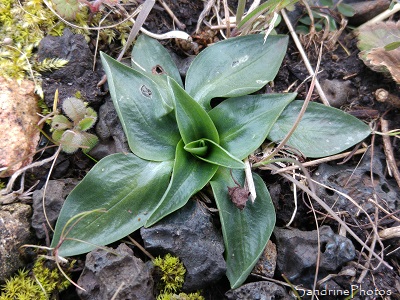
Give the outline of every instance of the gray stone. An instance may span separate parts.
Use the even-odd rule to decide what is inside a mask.
[[[302,283],[313,280],[306,278],[306,275],[314,274],[314,270],[317,262],[318,246],[318,241],[317,230],[311,231],[301,231],[297,229],[291,230],[287,229],[275,228],[274,233],[276,240],[278,253],[277,266],[280,272],[285,274],[291,283],[299,283],[297,279],[301,280]],[[345,263],[355,258],[355,249],[353,244],[348,238],[335,234],[329,226],[322,226],[320,229],[321,259],[319,267],[320,275],[324,272],[331,272],[335,271]]]
[[[126,244],[120,244],[117,249],[105,248],[109,251],[102,249],[96,249],[86,255],[85,267],[77,283],[81,287],[87,291],[77,290],[78,294],[81,299],[99,300],[112,299],[118,300],[119,299],[123,300],[127,299],[132,300],[151,300],[155,299],[153,292],[153,281],[151,273],[146,264],[134,256],[133,252]]]
[[[286,300],[293,299],[289,295],[285,290],[285,289],[277,284],[270,282],[262,281],[246,284],[236,289],[228,291],[225,295],[228,300],[274,300],[272,299]]]
[[[100,107],[98,115],[98,121],[96,125],[96,133],[100,140],[100,142],[90,151],[90,155],[91,155],[97,159],[100,159],[106,156],[114,153],[123,152],[128,152],[130,151],[127,143],[127,139],[124,132],[121,124],[118,117],[112,101],[109,97],[106,102]]]
[[[74,179],[63,179],[61,180],[49,180],[46,191],[45,204],[46,213],[47,219],[53,228],[58,217],[63,204],[67,196],[76,185],[78,181]],[[46,229],[49,233],[49,228],[45,216],[43,212],[43,195],[44,187],[40,190],[34,191],[32,196],[33,202],[33,211],[32,220],[31,224],[35,231],[37,237],[41,239],[46,238]]]
[[[331,166],[327,164],[320,164],[317,171],[314,172],[313,179],[338,191],[350,197],[369,214],[375,212],[375,205],[368,200],[375,194],[377,197],[377,201],[381,206],[386,207],[392,210],[396,210],[400,202],[400,189],[394,182],[386,178],[385,171],[386,164],[384,154],[375,148],[372,162],[368,151],[361,162],[356,166],[347,166],[341,165]],[[332,190],[327,189],[323,186],[317,184],[316,189],[316,194],[330,206],[340,211],[348,211],[355,219],[359,218],[360,213],[358,207],[345,197],[336,193]],[[371,169],[373,174],[373,182],[371,182]],[[317,205],[315,206],[317,210],[322,209]]]
[[[187,270],[185,281],[183,288],[186,291],[192,291],[204,288],[212,283],[216,282],[225,275],[226,269],[226,264],[223,257],[224,247],[223,240],[219,230],[216,229],[212,222],[212,218],[209,212],[197,201],[190,200],[184,207],[173,214],[165,218],[151,228],[143,228],[140,230],[144,243],[145,248],[154,255],[162,255],[168,253],[179,257],[183,263]]]
[[[62,101],[68,97],[74,96],[76,92],[80,92],[82,97],[92,108],[97,108],[103,99],[103,93],[97,84],[101,79],[103,71],[97,72],[93,71],[93,56],[85,39],[82,35],[72,33],[69,29],[65,29],[62,36],[47,36],[40,41],[38,52],[39,61],[46,59],[60,58],[67,59],[68,63],[63,67],[44,74],[42,84],[46,103],[49,107],[53,107],[54,94],[57,89],[59,93],[59,107],[61,107]]]
[[[352,85],[350,81],[344,81],[336,79],[328,80],[330,79],[326,79],[322,82],[321,86],[326,95],[331,106],[338,108],[350,102],[353,97],[357,95],[357,91]]]
[[[30,221],[29,219],[32,212],[31,207],[25,204],[15,203],[14,204],[6,205],[0,207],[0,282],[4,282],[7,279],[20,268],[24,266],[24,263],[20,256],[20,247],[25,244],[30,244],[33,240],[33,236],[30,231]]]

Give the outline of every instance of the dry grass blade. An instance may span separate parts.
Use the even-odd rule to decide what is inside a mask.
[[[311,199],[309,197],[309,202],[312,209],[315,221],[317,233],[317,243],[318,247],[316,264],[315,271],[315,273],[313,285],[313,289],[314,291],[317,290],[317,284],[319,269],[320,264],[321,260],[321,243],[320,234],[316,212],[313,206]],[[312,300],[315,298],[315,293],[313,293],[311,299]]]
[[[347,152],[322,158],[302,163],[302,167],[307,167],[319,165],[319,164],[336,160],[343,159],[347,157],[352,154],[352,155],[356,155],[363,154],[367,151],[367,148],[357,150],[353,154],[352,151]],[[277,174],[293,170],[298,169],[301,167],[297,165],[292,165],[294,166],[290,166],[278,169],[278,170],[273,172],[273,174]]]
[[[45,219],[46,219],[47,224],[52,231],[54,231],[54,230],[48,219],[46,211],[45,200],[46,193],[49,180],[56,161],[60,152],[61,152],[61,146],[59,146],[55,154],[54,155],[54,159],[51,166],[47,176],[46,181],[44,187],[42,201],[42,207]]]
[[[282,9],[281,12],[283,18],[295,43],[302,57],[306,67],[309,73],[314,77],[316,73],[313,69],[309,61],[305,52],[297,35],[287,15],[285,9]],[[321,100],[325,105],[330,106],[329,102],[319,83],[318,79],[316,79],[315,82],[315,86],[321,99]]]
[[[198,19],[196,28],[195,32],[198,33],[199,33],[200,29],[200,27],[204,19],[210,12],[212,8],[215,4],[216,0],[209,0],[206,2],[204,2],[204,8],[200,15]]]
[[[179,21],[179,20],[173,12],[166,3],[162,0],[158,0],[165,10],[170,16],[173,20],[176,25],[179,29],[184,30],[186,27],[186,25]]]
[[[122,58],[128,48],[131,45],[148,16],[155,3],[155,0],[146,0],[143,5],[141,11],[140,11],[135,23],[132,28],[129,35],[127,40],[122,50],[117,59],[117,61],[121,61]]]
[[[400,11],[400,3],[396,3],[392,8],[385,11],[375,17],[363,24],[358,27],[358,29],[359,29],[365,26],[377,23],[384,20],[388,18],[397,12]]]

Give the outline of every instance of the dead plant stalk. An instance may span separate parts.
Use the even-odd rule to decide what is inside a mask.
[[[307,69],[310,74],[310,75],[315,76],[315,72],[312,67],[305,52],[297,35],[292,25],[290,20],[287,15],[285,9],[281,9],[281,14],[297,47],[299,51]],[[329,102],[318,80],[319,79],[315,79],[315,86],[323,104],[330,106]]]

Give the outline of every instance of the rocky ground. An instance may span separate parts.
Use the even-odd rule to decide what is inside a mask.
[[[387,163],[388,159],[382,137],[375,136],[365,141],[370,147],[364,155],[355,155],[347,159],[321,163],[310,167],[311,177],[324,185],[317,188],[317,195],[330,205],[361,239],[374,248],[377,254],[383,253],[384,264],[380,263],[356,241],[345,233],[331,217],[317,204],[311,205],[306,195],[297,190],[297,207],[295,207],[292,186],[287,180],[266,170],[258,170],[269,188],[277,213],[277,226],[260,260],[244,285],[237,290],[230,290],[225,274],[224,248],[218,216],[214,204],[204,201],[211,196],[207,189],[195,197],[182,209],[150,228],[135,233],[131,236],[154,256],[169,253],[179,256],[187,269],[183,291],[201,291],[206,299],[293,299],[293,290],[288,283],[301,286],[298,290],[300,297],[309,298],[317,275],[319,299],[344,299],[348,292],[358,290],[354,299],[400,299],[399,248],[400,244],[398,236],[381,237],[378,241],[372,237],[374,228],[382,230],[399,226],[400,191],[399,186],[388,171]],[[376,5],[362,10],[352,19],[334,44],[325,43],[322,52],[319,78],[322,87],[332,105],[356,116],[366,122],[372,122],[380,132],[382,121],[388,123],[388,130],[400,128],[399,106],[375,101],[375,90],[382,88],[395,95],[399,95],[398,87],[392,79],[371,70],[359,59],[356,41],[350,26],[357,26],[388,7],[388,2],[373,1]],[[73,95],[79,90],[85,101],[98,112],[98,121],[93,131],[101,141],[90,153],[93,158],[100,159],[111,153],[129,151],[125,136],[109,95],[107,85],[97,86],[104,73],[99,59],[93,70],[94,40],[87,42],[84,37],[65,30],[63,36],[43,38],[38,50],[39,59],[57,57],[69,59],[69,63],[61,69],[43,74],[43,89],[47,106],[53,107],[54,92],[58,90],[60,99]],[[108,246],[115,249],[120,255],[115,257],[105,250],[96,250],[87,255],[78,256],[71,278],[88,291],[83,293],[72,286],[59,295],[59,299],[111,299],[119,288],[117,299],[155,299],[151,291],[157,278],[153,277],[148,257],[128,239]],[[2,206],[0,210],[1,261],[0,268],[0,283],[21,267],[29,268],[36,254],[30,249],[19,252],[19,246],[23,244],[49,245],[51,232],[46,224],[42,204],[44,184],[52,162],[29,170],[25,176],[25,190],[39,181],[30,197]],[[72,189],[95,163],[79,151],[72,154],[60,153],[55,163],[46,192],[46,215],[53,226],[63,202]],[[172,39],[163,42],[179,65],[183,77],[193,56],[208,44],[223,38],[216,30],[211,34],[203,23],[199,33],[194,33],[203,5],[201,1],[174,1],[166,1],[176,16],[185,26],[185,31],[192,35],[197,47],[187,49]],[[310,86],[309,74],[295,45],[291,40],[282,66],[274,82],[265,90],[277,92],[297,90],[299,99],[304,99]],[[157,3],[145,24],[150,31],[160,33],[173,29],[172,17]],[[322,34],[303,38],[305,49],[312,65],[316,65]],[[48,148],[34,159],[39,160],[51,157],[56,150]],[[100,44],[100,49],[115,57],[118,53],[112,46]],[[397,163],[400,156],[398,141],[392,138],[392,147]],[[276,28],[279,33],[288,34],[287,28],[283,22]],[[38,146],[43,148],[49,142],[43,135]],[[311,100],[319,101],[319,94],[315,90]],[[290,222],[294,210],[296,214],[289,227],[284,226]],[[356,204],[362,207],[367,213],[361,213]],[[234,1],[229,1],[230,7],[235,8]],[[356,203],[352,203],[345,195],[350,196]],[[297,16],[294,12],[291,16],[294,22]],[[340,191],[341,195],[333,192],[330,188]]]

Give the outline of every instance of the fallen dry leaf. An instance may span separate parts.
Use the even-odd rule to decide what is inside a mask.
[[[379,72],[390,74],[397,83],[400,83],[400,49],[398,48],[388,51],[384,47],[392,43],[399,42],[400,40],[400,22],[395,22],[390,21],[386,22],[381,22],[374,24],[363,26],[358,30],[358,38],[359,40],[357,45],[360,50],[359,57],[363,60],[365,64],[373,70]]]

